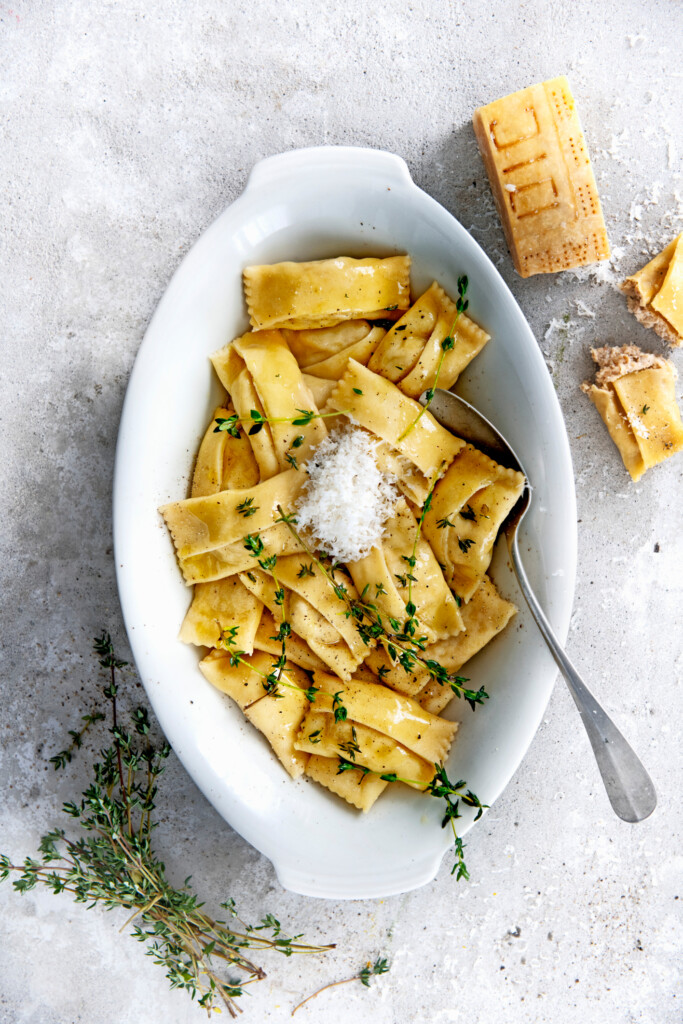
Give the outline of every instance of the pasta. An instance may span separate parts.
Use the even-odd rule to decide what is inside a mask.
[[[408,256],[383,259],[339,259],[246,268],[243,279],[252,328],[211,355],[213,367],[228,395],[214,413],[199,447],[189,497],[161,506],[185,582],[195,589],[180,631],[181,641],[211,650],[198,664],[205,679],[237,704],[292,778],[304,776],[365,813],[386,789],[406,784],[419,792],[428,790],[457,733],[458,723],[440,716],[454,695],[463,693],[460,667],[503,629],[516,610],[485,575],[498,529],[524,484],[520,475],[506,470],[446,430],[415,400],[427,388],[451,385],[489,338],[435,282],[411,304]],[[453,334],[453,348],[442,345]]]
[[[409,594],[416,607],[415,614],[429,643],[461,632],[462,621],[456,601],[449,589],[439,564],[429,544],[418,532],[417,523],[405,500],[399,499],[394,508],[394,516],[387,524],[385,536],[381,545],[372,549],[371,553],[359,561],[349,563],[349,570],[358,591],[382,584],[382,592],[375,595],[375,600],[381,612],[401,620],[406,618],[405,608]],[[403,557],[407,551],[412,551],[414,542],[416,563],[411,574],[416,577],[414,582],[407,578],[407,567]]]
[[[339,757],[330,758],[310,754],[305,771],[308,776],[359,810],[367,813],[389,784],[378,776],[365,775],[360,771],[339,773]]]
[[[211,581],[256,568],[259,563],[258,557],[248,550],[243,539],[202,553],[177,558],[185,580],[188,584]],[[261,532],[260,536],[263,547],[263,557],[277,557],[303,550],[302,546],[292,535],[284,524],[278,523]]]
[[[336,382],[343,373],[349,358],[366,365],[386,333],[381,327],[374,327],[365,320],[351,320],[329,328],[296,331],[283,328],[281,332],[298,364],[307,374]]]
[[[350,359],[346,372],[328,399],[328,407],[343,411],[355,421],[379,437],[413,464],[428,481],[447,467],[465,443],[453,436],[433,418],[429,412],[425,412],[410,432],[406,433],[422,412],[422,407],[412,399],[406,396],[390,381]]]
[[[164,505],[160,510],[171,533],[180,559],[218,549],[242,540],[246,533],[270,529],[279,516],[278,505],[288,509],[304,484],[298,471],[288,470],[247,490],[226,490],[210,496],[189,499]]]
[[[344,678],[349,678],[367,651],[366,645],[359,643],[358,634],[348,628],[348,622],[343,624],[338,614],[338,602],[328,596],[327,588],[313,578],[313,586],[308,583],[301,586],[305,594],[297,593],[290,587],[281,585],[289,578],[284,558],[278,561],[279,570],[276,583],[272,576],[259,570],[241,575],[242,582],[267,607],[275,619],[282,616],[291,627],[308,645],[313,654],[328,667]],[[348,639],[354,644],[355,650],[349,645]],[[281,587],[282,593],[278,596]]]
[[[418,789],[427,786],[433,776],[433,765],[386,735],[368,727],[351,721],[336,722],[332,715],[311,709],[304,715],[295,744],[297,750],[325,757],[337,757],[340,751],[353,754],[355,762],[379,773],[393,773],[412,781],[408,783]]]
[[[675,395],[676,372],[673,364],[663,358],[642,352],[637,346],[624,346],[620,348],[601,348],[592,350],[592,356],[599,368],[594,385],[584,381],[582,388],[596,407],[620,453],[625,466],[634,481],[638,481],[645,471],[683,449],[683,426]]]
[[[400,390],[416,399],[427,389],[436,385],[437,371],[439,387],[447,389],[453,385],[459,375],[489,340],[489,336],[465,315],[458,316],[455,304],[435,281],[430,287],[385,335],[368,364],[369,368],[397,384]],[[454,347],[443,356],[442,343],[452,330],[455,322]]]
[[[431,507],[424,520],[424,532],[437,558],[444,567],[444,573],[450,585],[463,601],[469,601],[482,581],[491,559],[494,543],[501,525],[519,498],[524,488],[524,478],[522,474],[502,467],[468,444],[435,487]]]
[[[348,720],[363,725],[392,738],[406,748],[431,763],[442,760],[447,754],[458,724],[433,715],[424,709],[414,700],[379,684],[357,681],[343,682],[330,674],[314,673],[314,683],[322,689],[316,700],[316,706],[320,712],[334,715],[333,693],[341,692]]]
[[[245,587],[236,575],[211,582],[197,584],[194,589],[193,599],[181,627],[179,638],[186,643],[216,648],[219,644],[221,632],[234,627],[239,630],[239,645],[248,655],[253,652],[256,635],[264,605]]]
[[[289,685],[283,685],[277,693],[264,693],[262,682],[263,674],[269,671],[272,659],[267,655],[259,652],[235,666],[226,652],[214,651],[200,662],[200,668],[210,683],[230,696],[242,709],[245,715],[266,738],[288,773],[295,778],[303,774],[308,760],[307,755],[297,750],[293,744],[307,703],[304,691],[308,684],[308,679],[302,669],[290,664],[285,667],[284,678]]]
[[[244,272],[245,293],[251,324],[256,329],[284,326],[294,329],[328,327],[347,320],[387,317],[395,311],[407,309],[410,303],[410,287],[409,283],[410,261],[407,256],[396,256],[385,259],[352,259],[347,257],[304,263],[285,262],[269,266],[249,266]]]
[[[289,660],[300,667],[310,671],[326,670],[327,666],[311,649],[303,638],[293,631],[287,641],[286,649]],[[266,652],[272,655],[279,655],[281,651],[281,643],[276,637],[278,626],[274,617],[270,611],[264,609],[254,638],[254,647],[258,650]]]
[[[195,466],[191,489],[191,497],[203,497],[227,489],[238,489],[251,487],[259,482],[259,467],[254,457],[249,440],[241,427],[238,438],[229,438],[226,432],[216,430],[216,421],[223,418],[228,419],[233,413],[232,409],[218,407],[201,443]]]
[[[625,280],[620,288],[627,296],[628,308],[646,327],[650,327],[673,346],[680,346],[683,342],[683,233],[675,238],[656,256],[638,272]]]
[[[463,665],[503,630],[516,611],[515,605],[503,598],[487,576],[482,582],[469,602],[461,606],[462,630],[455,635],[426,647],[425,658],[437,660],[449,673],[458,673]],[[366,666],[375,677],[380,677],[386,686],[416,698],[425,708],[435,714],[440,713],[455,695],[450,688],[431,679],[428,670],[418,665],[408,672],[402,667],[396,658],[392,659],[384,647],[379,647],[370,652],[362,667]],[[355,678],[360,676],[356,671]]]
[[[241,379],[239,413],[243,420],[248,420],[254,407],[267,421],[257,433],[248,432],[256,453],[260,443],[262,451],[261,457],[267,468],[267,476],[275,475],[270,470],[285,471],[290,464],[287,457],[295,438],[301,436],[303,440],[299,447],[299,455],[304,459],[325,436],[327,432],[322,419],[316,418],[305,424],[294,424],[298,410],[305,409],[317,413],[312,394],[305,384],[301,370],[279,331],[261,331],[244,335],[213,356],[212,360],[222,381],[229,388],[237,379]],[[244,404],[244,398],[248,398],[249,409]]]

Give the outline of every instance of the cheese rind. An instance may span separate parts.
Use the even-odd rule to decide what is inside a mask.
[[[595,180],[568,79],[562,76],[527,88],[477,109],[473,117],[473,126],[516,270],[523,277],[569,269],[609,258],[610,250]]]

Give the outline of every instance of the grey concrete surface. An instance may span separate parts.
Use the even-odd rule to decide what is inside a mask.
[[[579,384],[589,372],[591,344],[633,341],[659,353],[664,345],[629,316],[614,283],[682,229],[683,6],[670,0],[398,3],[320,5],[300,0],[225,2],[219,0],[4,0],[0,5],[0,155],[2,190],[2,487],[0,491],[2,603],[0,848],[17,858],[35,850],[39,834],[59,821],[60,802],[80,793],[97,735],[67,773],[56,775],[46,762],[81,715],[97,702],[100,679],[90,649],[92,635],[107,626],[127,656],[112,563],[110,507],[114,447],[126,380],[149,319],[183,253],[242,188],[251,165],[267,154],[324,142],[384,147],[405,157],[417,182],[456,215],[495,260],[522,306],[545,354],[567,422],[576,472],[580,557],[570,650],[649,767],[659,790],[659,808],[648,822],[632,827],[613,818],[568,694],[558,685],[540,731],[512,784],[467,842],[472,882],[456,885],[445,867],[427,888],[394,899],[338,904],[307,900],[281,891],[270,866],[218,817],[173,758],[161,784],[156,844],[174,879],[190,874],[209,906],[232,893],[247,919],[274,912],[287,928],[339,944],[325,959],[264,959],[270,976],[244,1000],[246,1021],[285,1022],[295,1002],[324,982],[344,977],[381,951],[393,967],[370,991],[353,984],[324,994],[296,1017],[302,1022],[364,1022],[677,1024],[682,1018],[681,691],[683,458],[673,459],[633,486]],[[570,76],[593,159],[615,256],[608,268],[521,281],[511,268],[469,124],[473,107],[560,72]],[[117,933],[126,916],[100,913],[38,891],[22,898],[0,886],[0,1021],[4,1024],[197,1022],[202,1012],[168,984],[135,942]],[[125,672],[125,702],[145,701],[133,669]]]

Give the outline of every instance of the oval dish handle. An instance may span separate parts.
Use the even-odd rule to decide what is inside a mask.
[[[379,873],[371,869],[365,872],[356,865],[356,870],[349,870],[348,874],[328,874],[313,867],[308,868],[272,861],[280,884],[288,891],[308,897],[333,900],[386,898],[414,890],[433,881],[439,870],[445,851],[441,851],[438,855],[411,862],[398,868],[385,870]]]
[[[408,167],[402,158],[390,152],[360,147],[323,146],[294,150],[263,159],[254,166],[249,175],[245,192],[270,186],[289,177],[318,176],[322,173],[345,174],[356,177],[370,175],[378,177],[391,184],[413,185]]]

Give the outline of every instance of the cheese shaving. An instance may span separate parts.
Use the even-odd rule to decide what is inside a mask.
[[[380,543],[387,520],[398,497],[394,479],[382,473],[378,468],[375,455],[378,444],[366,431],[354,426],[346,426],[334,431],[314,449],[305,467],[309,477],[297,505],[297,519],[299,527],[309,532],[320,547],[337,560],[348,563],[362,558]]]

